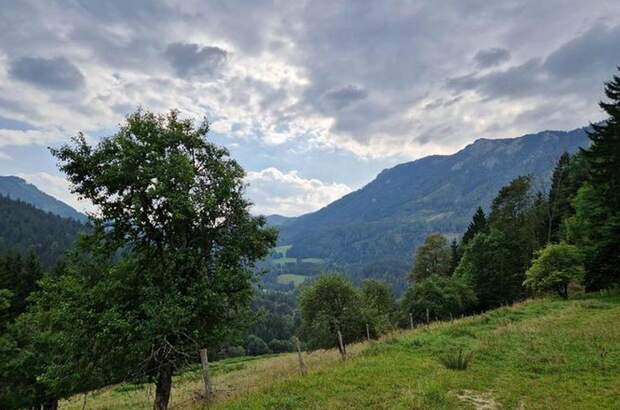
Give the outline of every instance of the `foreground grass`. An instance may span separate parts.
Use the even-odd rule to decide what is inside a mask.
[[[295,354],[250,360],[246,359],[218,362],[214,367],[218,396],[212,407],[227,409],[322,409],[326,408],[421,409],[481,408],[550,409],[620,409],[620,296],[603,296],[566,301],[545,299],[530,301],[452,322],[435,323],[410,331],[400,331],[372,344],[359,344],[352,347],[352,358],[345,363],[339,361],[335,351],[323,351],[303,355],[311,373],[304,377],[297,375],[297,364]],[[92,394],[85,407],[94,409],[151,408],[147,386],[140,386],[133,392],[122,391],[125,385]],[[172,402],[174,408],[198,409],[204,406],[198,396],[201,389],[200,374],[195,371],[183,374],[176,379]],[[441,364],[441,358],[459,352],[474,352],[466,370],[449,370]],[[81,408],[81,397],[63,404],[62,408]]]

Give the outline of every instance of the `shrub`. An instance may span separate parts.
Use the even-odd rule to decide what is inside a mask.
[[[271,353],[269,347],[260,337],[253,335],[249,335],[246,342],[246,351],[248,355],[253,355],[253,356],[266,354]]]
[[[524,285],[536,291],[554,291],[564,298],[568,298],[568,288],[570,283],[575,282],[581,282],[584,276],[583,257],[579,249],[572,245],[561,243],[559,244],[550,244],[537,253],[536,259],[526,273],[526,277]]]
[[[448,369],[455,370],[466,370],[471,362],[473,358],[473,352],[466,352],[462,349],[458,349],[457,351],[452,351],[440,356],[439,360],[443,366]]]
[[[286,340],[274,339],[270,341],[268,345],[270,350],[274,353],[279,353],[290,352],[294,350],[294,348],[293,344],[290,340]]]

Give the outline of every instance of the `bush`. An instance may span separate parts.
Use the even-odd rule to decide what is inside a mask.
[[[246,342],[246,350],[247,354],[255,356],[260,355],[271,353],[269,347],[260,337],[253,335],[249,335]]]
[[[439,360],[444,367],[451,370],[466,370],[471,362],[473,358],[473,352],[464,352],[462,348],[457,351],[449,352],[441,356]]]
[[[575,282],[580,283],[584,278],[583,256],[577,247],[563,243],[558,244],[550,244],[537,253],[536,259],[526,273],[526,277],[524,285],[536,291],[554,291],[564,298],[568,298],[568,289],[570,284]]]
[[[292,342],[289,340],[284,340],[274,339],[270,341],[268,345],[270,350],[274,353],[278,353],[291,352],[294,350],[294,346]]]

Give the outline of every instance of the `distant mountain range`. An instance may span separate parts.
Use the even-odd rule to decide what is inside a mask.
[[[452,155],[436,155],[401,164],[381,172],[372,182],[317,211],[294,218],[286,218],[272,215],[267,219],[280,229],[280,245],[292,245],[288,252],[288,257],[324,259],[333,267],[341,267],[356,276],[400,277],[411,267],[414,251],[430,232],[439,232],[453,238],[462,234],[478,206],[488,207],[500,188],[519,175],[532,175],[542,190],[548,188],[550,176],[557,160],[563,152],[573,153],[589,144],[585,127],[571,131],[548,131],[507,139],[479,139]]]
[[[22,178],[14,176],[0,176],[0,195],[25,202],[41,210],[66,218],[72,219],[76,221],[84,222],[89,218],[65,203],[43,192],[33,185],[28,183]]]

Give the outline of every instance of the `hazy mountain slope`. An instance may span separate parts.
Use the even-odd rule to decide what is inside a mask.
[[[72,219],[83,222],[87,220],[86,216],[65,203],[43,192],[33,185],[28,183],[24,179],[14,176],[0,176],[0,195],[6,196],[13,199],[17,199],[30,204],[39,209],[63,217]]]
[[[333,263],[344,265],[366,276],[373,276],[389,269],[384,265],[394,263],[401,267],[410,265],[413,251],[429,232],[437,231],[450,235],[457,235],[463,232],[477,206],[488,206],[500,188],[518,175],[533,175],[541,186],[547,184],[556,161],[563,152],[574,152],[580,147],[589,144],[585,129],[577,129],[569,132],[549,131],[508,139],[479,139],[453,155],[427,157],[399,165],[381,172],[374,181],[317,211],[288,221],[280,227],[280,243],[293,245],[289,256],[325,258]],[[372,269],[371,264],[379,265]]]
[[[37,254],[45,265],[51,265],[58,259],[77,237],[79,232],[85,229],[84,225],[74,220],[65,218],[40,210],[29,204],[24,202],[10,199],[0,194],[0,254],[10,251],[25,253],[32,251]]]

